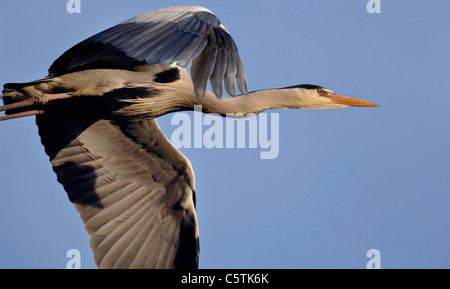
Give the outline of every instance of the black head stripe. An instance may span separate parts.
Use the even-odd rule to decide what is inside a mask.
[[[298,88],[309,89],[318,89],[322,88],[323,90],[323,87],[317,85],[309,84],[300,84],[302,85],[297,85],[281,88],[284,89]]]

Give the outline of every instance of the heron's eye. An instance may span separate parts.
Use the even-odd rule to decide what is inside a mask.
[[[319,88],[318,90],[317,88],[317,92],[320,96],[324,91],[323,89]]]

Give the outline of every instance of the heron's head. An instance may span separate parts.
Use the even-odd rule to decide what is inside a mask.
[[[307,84],[301,84],[303,85],[290,86],[283,89],[291,89],[295,94],[298,99],[299,108],[339,108],[351,106],[368,107],[376,107],[380,105],[371,102],[342,95],[335,93],[332,91],[323,87],[317,85]]]

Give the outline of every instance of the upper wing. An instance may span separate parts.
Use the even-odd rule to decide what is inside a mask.
[[[189,161],[169,143],[158,127],[156,120],[101,120],[85,115],[81,116],[67,112],[50,111],[44,115],[36,117],[42,142],[58,177],[81,216],[91,237],[91,246],[94,252],[94,258],[99,268],[196,268],[198,264],[198,232],[195,208],[194,176]]]
[[[167,64],[177,63],[180,67],[186,67],[192,60],[191,74],[197,96],[204,96],[208,80],[211,80],[213,90],[217,97],[222,97],[222,82],[225,82],[226,91],[232,96],[236,96],[236,81],[240,92],[247,94],[247,81],[235,43],[226,29],[212,12],[205,8],[194,6],[183,6],[166,8],[146,13],[123,22],[91,37],[78,44],[67,51],[53,63],[49,70],[50,75],[56,75],[78,70],[102,67],[129,69],[140,64],[152,64],[156,63]]]

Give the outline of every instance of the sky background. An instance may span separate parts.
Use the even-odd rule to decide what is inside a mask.
[[[65,0],[1,0],[0,5],[0,83],[31,81],[46,76],[50,64],[71,46],[100,31],[141,13],[169,6],[198,5],[207,7],[217,15],[236,41],[247,76],[249,90],[282,87],[305,83],[318,84],[342,94],[378,103],[379,108],[351,108],[331,110],[274,110],[279,116],[279,155],[275,160],[259,159],[261,149],[181,149],[194,166],[196,181],[197,209],[200,234],[200,268],[365,268],[368,261],[366,254],[369,249],[380,250],[382,268],[450,268],[450,66],[450,1],[381,0],[381,14],[369,14],[366,10],[367,0],[239,1],[165,1],[81,0],[81,14],[67,14]],[[82,222],[52,170],[37,133],[34,116],[0,123],[0,268],[66,268],[66,252],[72,248],[81,251],[81,268],[95,268],[87,234]],[[160,125],[169,137],[177,126],[170,126],[171,115],[161,118]]]

